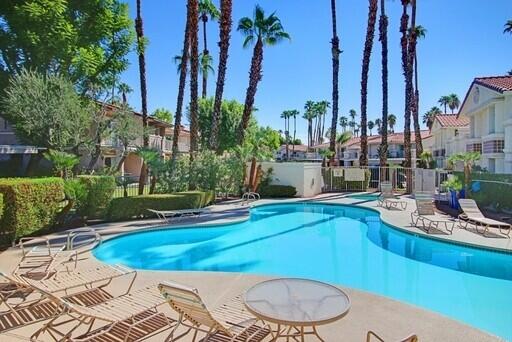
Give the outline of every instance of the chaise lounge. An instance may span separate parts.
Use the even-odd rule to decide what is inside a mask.
[[[463,213],[459,215],[459,224],[463,229],[468,229],[469,225],[473,225],[478,233],[485,235],[491,228],[498,228],[501,234],[505,235],[510,238],[511,225],[503,222],[485,217],[478,207],[475,201],[471,199],[460,199],[459,202],[461,209]],[[480,227],[484,229],[480,233],[479,229]]]

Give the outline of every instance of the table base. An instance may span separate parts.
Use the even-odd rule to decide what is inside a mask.
[[[303,342],[305,341],[305,335],[314,335],[320,342],[325,342],[319,335],[316,329],[316,326],[309,326],[311,327],[284,325],[278,325],[276,331],[271,332],[272,337],[272,341],[276,341],[282,338],[286,338],[286,341],[290,341],[291,338],[293,342],[294,341],[298,341]],[[305,328],[310,328],[310,330],[306,330]]]

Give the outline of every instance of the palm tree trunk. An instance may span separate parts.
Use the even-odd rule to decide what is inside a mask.
[[[292,146],[292,155],[295,156],[295,147],[296,131],[296,117],[295,115],[293,116],[294,120],[294,132]]]
[[[217,73],[216,91],[215,94],[214,107],[212,117],[210,140],[210,148],[217,150],[218,148],[218,128],[221,112],[221,106],[228,58],[229,44],[232,21],[232,0],[221,0],[220,32],[220,38],[219,63]]]
[[[172,174],[178,153],[179,153],[178,146],[182,115],[183,104],[185,89],[187,73],[187,67],[189,56],[189,26],[190,10],[188,5],[187,8],[187,18],[185,28],[184,40],[181,60],[181,64],[179,82],[179,86],[177,100],[177,104],[173,134],[172,152],[171,159],[171,174]]]
[[[369,0],[368,24],[364,49],[362,65],[361,88],[361,140],[361,154],[359,160],[361,166],[368,166],[368,151],[367,128],[367,101],[368,79],[370,61],[373,45],[377,12],[377,0]]]
[[[382,121],[381,126],[379,129],[381,136],[381,143],[379,153],[381,167],[385,167],[387,164],[388,138],[387,133],[388,135],[388,40],[387,36],[388,22],[388,18],[385,11],[385,0],[381,0],[381,12],[379,24],[379,29],[381,45],[382,65]],[[385,179],[385,174],[381,175],[381,179]]]
[[[143,147],[149,147],[149,137],[146,130],[148,125],[147,118],[147,96],[146,75],[145,56],[143,48],[144,44],[143,22],[141,15],[141,0],[137,0],[136,4],[137,10],[137,16],[135,22],[138,50],[139,73],[140,79],[141,96],[142,108],[142,119],[144,132],[143,135]],[[138,191],[139,195],[143,194],[145,182],[147,174],[147,168],[143,160],[142,163],[139,180]]]
[[[203,41],[204,47],[203,52],[203,56],[208,56],[209,52],[207,46],[207,33],[206,29],[208,20],[208,16],[204,12],[201,17],[201,18],[203,25]],[[207,97],[207,82],[208,74],[207,70],[203,70],[202,77],[202,97],[203,99]]]
[[[287,123],[287,119],[286,117],[284,118],[285,122],[285,130],[286,154],[286,159],[288,162],[289,158],[289,145],[288,130]]]
[[[407,74],[408,67],[407,69],[408,60],[407,56],[408,48],[407,32],[409,24],[409,16],[407,12],[407,7],[409,3],[409,0],[402,0],[402,6],[403,10],[402,12],[400,28],[401,36],[402,68],[406,86],[405,93],[404,123],[404,143],[405,165],[406,167],[410,167],[411,163],[410,138],[410,99],[409,97],[410,93]]]
[[[413,122],[415,131],[416,160],[419,161],[422,159],[420,157],[423,152],[423,147],[422,143],[421,130],[419,120],[419,101],[418,78],[417,53],[416,48],[415,47],[414,56],[414,78],[415,82],[414,91],[414,105],[412,109]],[[416,44],[416,41],[413,42]]]
[[[262,77],[263,48],[263,43],[261,39],[258,39],[253,51],[253,55],[251,63],[251,68],[249,78],[249,85],[247,89],[246,96],[242,118],[238,130],[238,142],[241,146],[243,144],[245,137],[245,131],[248,126],[251,115],[253,110],[253,106],[258,84]]]
[[[197,138],[198,140],[198,125],[197,121],[198,117],[198,71],[199,67],[198,34],[198,0],[189,0],[189,6],[190,20],[189,18],[190,28],[189,34],[191,61],[190,74],[191,78],[190,85],[190,157],[191,174],[193,171],[193,161],[198,148]],[[194,190],[196,186],[193,181],[194,177],[190,177],[189,190]]]
[[[333,33],[331,42],[332,64],[332,116],[331,127],[330,142],[329,147],[330,151],[335,151],[336,147],[336,132],[338,117],[338,105],[339,91],[338,87],[339,75],[339,57],[340,53],[339,42],[339,38],[337,34],[337,23],[336,4],[336,0],[331,0],[331,11],[332,29]]]
[[[411,18],[411,25],[408,31],[410,36],[407,46],[406,83],[406,101],[405,126],[404,133],[405,167],[410,168],[412,167],[411,143],[411,133],[410,129],[412,109],[414,105],[413,82],[414,53],[416,32],[413,28],[415,27],[415,0],[411,0],[412,8],[413,8]],[[407,177],[406,186],[406,193],[412,193],[412,181],[411,177]]]

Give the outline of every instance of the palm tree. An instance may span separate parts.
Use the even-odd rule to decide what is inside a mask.
[[[180,76],[179,77],[179,85],[177,99],[177,103],[173,133],[173,138],[171,160],[171,174],[172,174],[176,160],[179,151],[178,146],[181,124],[183,104],[187,73],[187,67],[189,56],[189,44],[190,12],[191,10],[190,3],[187,3],[187,16],[184,35],[182,54],[178,63],[176,57],[174,59],[177,63]]]
[[[354,134],[355,133],[353,129],[355,128],[355,118],[357,117],[357,113],[354,109],[350,109],[352,110],[349,110],[349,116],[351,119],[351,121],[349,123],[349,127],[353,128],[352,129],[352,133]]]
[[[381,10],[379,21],[379,39],[381,43],[382,84],[382,120],[380,119],[375,120],[378,132],[381,136],[381,142],[379,152],[380,166],[385,167],[387,163],[387,156],[388,144],[387,139],[388,129],[387,131],[388,123],[388,41],[387,32],[389,24],[385,9],[385,0],[381,0],[380,4]]]
[[[285,128],[284,133],[285,133],[286,153],[286,159],[288,162],[289,158],[289,122],[290,114],[288,110],[284,110],[280,116],[283,120],[284,118]]]
[[[145,133],[147,133],[148,120],[147,101],[146,69],[145,58],[145,40],[143,28],[143,22],[141,14],[141,0],[136,0],[136,16],[135,25],[137,41],[137,48],[139,68],[140,87],[142,107],[142,120],[144,133],[143,134],[143,147],[149,147],[149,136]],[[143,194],[147,171],[147,167],[143,161],[141,168],[139,180],[138,191],[139,196]]]
[[[342,115],[339,119],[339,123],[342,128],[343,133],[347,132],[346,131],[346,127],[348,126],[348,121],[347,117],[343,116]]]
[[[224,86],[227,64],[232,21],[232,0],[221,0],[220,13],[220,19],[219,23],[220,27],[219,56],[219,62],[217,70],[217,78],[214,105],[212,116],[210,140],[209,142],[211,148],[216,150],[218,147],[218,125],[221,113],[221,108]]]
[[[340,152],[341,147],[346,143],[352,138],[352,134],[349,132],[344,132],[342,133],[337,135],[336,141],[337,145],[337,150],[338,157],[341,153]]]
[[[348,126],[351,128],[351,132],[355,137],[355,134],[356,122],[352,120],[348,122]]]
[[[439,104],[444,107],[444,113],[447,113],[447,106],[449,105],[450,101],[450,96],[448,95],[444,95],[446,96],[441,96],[439,100],[438,101]]]
[[[211,67],[211,58],[207,45],[207,32],[206,27],[209,19],[216,20],[220,17],[220,12],[211,0],[199,0],[199,14],[201,18],[203,25],[203,51],[201,61],[201,66],[203,66],[203,62],[209,60],[209,64]],[[202,79],[202,98],[207,98],[207,84],[208,72],[205,73],[203,68]]]
[[[414,104],[413,73],[415,48],[416,44],[416,33],[414,29],[410,29],[408,25],[407,26],[404,33],[406,35],[407,45],[406,59],[405,76],[405,81],[406,85],[405,90],[405,99],[406,103],[405,107],[404,128],[404,137],[405,167],[409,168],[412,167],[411,140],[411,115],[413,111]],[[410,27],[415,28],[416,10],[416,0],[409,0],[412,8],[411,15]],[[412,183],[408,176],[406,190],[408,194],[412,191]]]
[[[251,115],[258,84],[262,77],[262,67],[264,46],[272,46],[277,44],[286,39],[290,39],[289,34],[285,32],[280,20],[274,13],[266,18],[264,11],[260,6],[256,5],[253,18],[245,17],[240,19],[237,30],[241,32],[246,37],[243,44],[244,48],[255,42],[251,64],[249,80],[249,85],[247,89],[243,115],[239,127],[238,143],[242,144],[245,137],[245,131],[248,125]]]
[[[372,131],[375,126],[375,123],[374,122],[370,120],[370,121],[367,122],[367,126],[369,131],[370,131],[370,136],[372,136]]]
[[[333,84],[332,91],[332,115],[331,128],[330,145],[329,147],[330,151],[335,151],[336,141],[336,129],[338,118],[338,103],[339,91],[338,87],[339,75],[339,56],[341,52],[339,45],[339,38],[337,34],[337,25],[336,4],[336,0],[331,0],[331,8],[332,30],[331,50],[332,58],[332,80]]]
[[[417,49],[415,46],[414,51],[414,83],[415,81],[414,90],[414,106],[412,106],[412,113],[415,132],[416,156],[419,161],[422,154],[423,150],[420,124],[419,121],[419,97],[418,74],[418,66]],[[419,25],[414,28],[416,32],[415,33],[416,39],[414,42],[415,45],[418,39],[424,39],[427,31],[423,26]]]
[[[315,136],[315,142],[318,144],[322,143],[324,134],[325,122],[325,118],[327,113],[327,109],[331,106],[329,102],[324,100],[325,101],[320,101],[315,103],[315,110],[318,118],[316,127]]]
[[[315,118],[316,114],[314,111],[314,105],[315,105],[314,101],[308,100],[310,101],[307,101],[304,107],[304,111],[303,118],[307,120],[308,122],[308,147],[311,147],[313,143],[313,119]]]
[[[383,121],[379,118],[377,118],[374,122],[374,123],[377,128],[377,132],[380,136],[382,133],[382,125]],[[386,118],[387,120],[387,116],[386,114]],[[387,130],[386,131],[387,133]],[[387,143],[387,140],[386,141]]]
[[[504,32],[504,33],[508,33],[512,34],[512,20],[508,20],[505,25]]]
[[[434,106],[427,112],[423,115],[423,124],[424,124],[431,130],[434,123],[435,119],[436,116],[441,114],[441,110],[438,107]]]
[[[127,104],[127,94],[132,93],[133,91],[133,90],[128,84],[124,83],[120,83],[118,86],[118,93],[121,93],[122,100],[122,104],[125,105]]]
[[[367,102],[368,80],[370,61],[373,45],[374,38],[378,4],[377,0],[369,0],[369,6],[367,28],[363,56],[362,64],[361,87],[361,118],[360,122],[361,134],[361,153],[359,159],[360,166],[368,166],[368,152],[367,129]]]
[[[289,113],[290,117],[293,117],[294,125],[294,129],[292,147],[292,153],[294,156],[295,151],[296,133],[296,117],[300,114],[298,110],[289,110]]]
[[[189,21],[190,26],[189,31],[190,55],[190,103],[189,107],[190,125],[190,163],[191,166],[198,148],[198,88],[199,59],[198,38],[198,27],[199,9],[198,0],[189,0],[189,12],[190,16]],[[195,190],[195,185],[193,181],[194,177],[190,177],[189,190]],[[192,168],[189,172],[193,172]]]
[[[453,93],[449,95],[449,99],[448,106],[450,109],[452,114],[453,114],[455,109],[458,109],[460,105],[460,101],[457,95]]]
[[[211,55],[209,54],[205,54],[204,52],[199,55],[199,72],[202,76],[202,98],[206,98],[207,96],[207,85],[208,75],[210,74],[214,74],[214,69],[212,65],[213,63],[213,59]]]
[[[396,117],[394,114],[389,114],[388,117],[388,125],[391,132],[392,133],[394,133],[394,127],[396,123],[397,118]]]
[[[355,123],[354,129],[354,133],[357,138],[359,135],[359,134],[361,127],[359,124]]]

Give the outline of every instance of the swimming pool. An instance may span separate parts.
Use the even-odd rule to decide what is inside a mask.
[[[119,263],[138,269],[159,270],[225,271],[310,278],[360,289],[386,296],[435,311],[512,341],[512,255],[445,243],[405,233],[382,223],[376,211],[353,206],[300,203],[268,205],[253,208],[248,221],[223,226],[156,230],[124,235],[107,241],[92,251],[97,258],[108,263]]]

